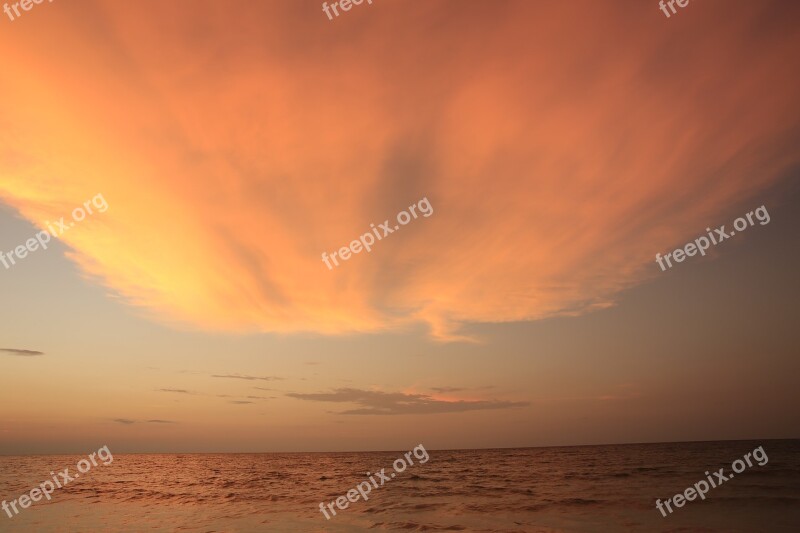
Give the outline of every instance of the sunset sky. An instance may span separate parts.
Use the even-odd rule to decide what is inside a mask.
[[[211,452],[395,450],[422,442],[430,449],[759,438],[797,438],[800,422],[798,302],[800,298],[800,3],[698,0],[667,20],[655,1],[540,1],[374,0],[329,21],[316,1],[223,2],[189,1],[59,1],[37,5],[15,21],[0,19],[0,251],[7,253],[100,193],[109,207],[78,222],[59,238],[0,273],[0,454],[88,452],[104,444],[116,452]],[[762,205],[771,218],[663,273],[653,260]],[[330,271],[320,259],[426,197],[434,210]]]

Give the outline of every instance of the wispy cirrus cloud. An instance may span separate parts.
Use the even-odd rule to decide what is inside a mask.
[[[156,389],[157,392],[162,392],[193,396],[222,398],[224,399],[239,398],[239,400],[232,400],[227,403],[235,404],[248,404],[253,402],[248,400],[265,400],[272,399],[267,397],[252,395],[212,394],[192,391],[184,389],[166,388]],[[252,387],[257,389],[270,390],[259,387]],[[160,422],[155,420],[154,420],[150,422]]]
[[[261,396],[250,395],[244,396],[238,396],[223,394],[219,395],[217,395],[217,397],[224,398],[238,398],[246,400],[265,400],[269,399],[269,398]]]
[[[451,387],[447,386],[439,387],[431,387],[428,389],[437,393],[444,394],[459,392],[474,391],[483,391],[493,389],[496,387],[492,385],[486,385],[488,386],[474,387],[469,388],[467,387]]]
[[[26,357],[35,356],[39,356],[44,355],[44,352],[24,349],[4,348],[0,348],[0,352],[4,352],[11,355],[21,356]]]
[[[434,414],[497,409],[519,408],[528,406],[530,402],[519,402],[488,400],[449,400],[437,399],[425,394],[414,394],[398,392],[387,392],[349,388],[341,388],[331,392],[317,393],[287,393],[288,397],[308,401],[342,403],[352,403],[363,407],[338,412],[337,414],[358,415]]]
[[[255,376],[235,374],[228,374],[224,375],[213,375],[210,377],[218,378],[235,379],[252,381],[257,380],[266,381],[270,381],[283,380],[284,378],[268,376]]]
[[[132,419],[118,418],[113,420],[114,422],[125,425],[130,425],[142,422]],[[178,422],[173,421],[156,419],[145,420],[144,423],[153,424],[175,424]]]

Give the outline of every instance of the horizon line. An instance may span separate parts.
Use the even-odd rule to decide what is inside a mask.
[[[659,441],[589,444],[561,445],[492,447],[482,448],[432,448],[426,451],[476,451],[511,450],[588,447],[624,446],[645,445],[682,444],[716,443],[729,442],[800,441],[800,436],[790,438],[764,438],[697,440],[689,441]],[[251,452],[119,452],[115,455],[249,455],[272,454],[328,454],[381,453],[393,453],[405,451],[401,449],[386,449],[382,450],[313,451],[273,451]],[[22,457],[83,455],[84,451],[75,453],[25,454],[0,454],[0,457]]]

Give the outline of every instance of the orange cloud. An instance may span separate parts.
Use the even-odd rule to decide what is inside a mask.
[[[798,120],[798,75],[784,64],[800,43],[796,29],[785,23],[756,25],[797,6],[706,3],[670,22],[652,6],[581,2],[553,6],[528,2],[383,4],[331,23],[316,9],[294,3],[226,7],[217,3],[178,0],[141,6],[110,1],[54,5],[1,33],[0,44],[9,51],[0,78],[4,103],[0,121],[0,196],[37,226],[65,215],[99,192],[111,207],[62,236],[80,270],[158,320],[224,331],[320,332],[329,334],[387,330],[426,322],[437,339],[464,339],[457,331],[465,322],[515,322],[612,306],[615,294],[652,274],[654,256],[723,218],[728,208],[772,186],[798,159],[791,145]],[[320,256],[338,249],[425,196],[435,214],[417,220],[329,272]]]

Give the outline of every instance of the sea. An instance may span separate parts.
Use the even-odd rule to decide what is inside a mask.
[[[114,454],[112,463],[93,467],[50,496],[11,516],[0,510],[0,531],[17,532],[350,532],[354,531],[581,532],[800,532],[800,440],[764,440],[469,450],[427,450],[427,462],[411,456],[415,463],[398,472],[393,465],[410,450],[342,453],[177,454]],[[72,476],[82,455],[0,456],[0,499],[12,501],[68,467]],[[767,459],[762,467],[756,463],[709,491],[702,500],[696,497],[663,516],[655,504],[682,492],[721,468],[728,477],[734,461],[760,447]],[[367,500],[346,501],[347,507],[326,519],[319,504],[332,503],[368,479],[368,471],[375,481]],[[381,485],[376,472],[396,474]]]

